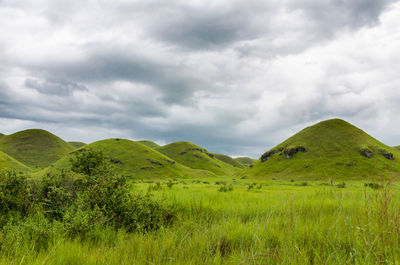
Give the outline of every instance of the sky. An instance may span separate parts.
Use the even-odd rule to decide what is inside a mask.
[[[106,138],[148,139],[163,144],[182,140],[191,141],[211,151],[237,156],[251,156],[257,158],[263,153],[303,128],[329,118],[341,118],[361,128],[387,145],[400,145],[400,1],[382,0],[229,0],[153,0],[139,1],[115,0],[111,1],[101,0],[78,1],[74,0],[0,0],[0,132],[10,134],[23,129],[36,128],[46,129],[66,140],[82,141],[87,143]]]

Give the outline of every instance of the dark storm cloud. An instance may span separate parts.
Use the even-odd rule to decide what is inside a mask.
[[[25,86],[34,89],[39,92],[45,94],[50,94],[62,96],[70,96],[75,91],[87,91],[87,88],[82,85],[73,82],[62,80],[56,80],[52,79],[46,80],[43,82],[37,81],[39,80],[29,79],[29,78],[25,80]]]
[[[382,138],[393,141],[400,128],[392,128],[400,116],[398,104],[400,80],[396,71],[400,66],[399,24],[400,5],[390,5],[395,1],[355,0],[339,0],[203,1],[50,1],[0,0],[0,61],[0,132],[9,133],[13,130],[31,127],[57,128],[63,138],[88,142],[107,137],[121,137],[169,142],[180,140],[192,141],[214,152],[224,152],[234,155],[259,155],[303,127],[327,118],[341,117],[373,131],[377,126],[368,128],[368,123],[391,130],[379,131]]]
[[[396,2],[392,0],[377,1],[373,0],[337,0],[321,1],[307,0],[267,1],[250,0],[245,2],[241,1],[229,1],[210,7],[208,5],[200,6],[186,4],[172,5],[168,8],[162,7],[149,10],[157,18],[155,23],[149,23],[148,27],[152,32],[155,38],[186,49],[200,50],[228,48],[237,43],[265,38],[269,39],[269,42],[264,42],[264,50],[271,55],[289,54],[300,51],[327,39],[332,38],[335,33],[343,29],[356,30],[361,27],[369,26],[378,22],[379,14],[391,3]],[[270,43],[283,34],[296,35],[298,41],[286,44],[281,47],[276,47]],[[249,45],[241,44],[237,49],[243,53],[248,52]]]
[[[180,65],[177,65],[172,62],[168,63],[162,61],[158,61],[135,54],[124,54],[123,51],[112,51],[108,48],[103,48],[97,47],[95,51],[87,50],[88,55],[84,61],[76,63],[58,63],[47,65],[31,65],[27,66],[31,71],[41,73],[48,77],[55,76],[59,78],[75,80],[74,82],[69,81],[48,82],[39,85],[29,80],[26,85],[34,88],[43,93],[60,93],[69,94],[74,90],[82,90],[87,89],[83,86],[73,82],[93,83],[104,83],[116,80],[121,81],[129,81],[141,84],[149,85],[157,89],[161,94],[161,100],[168,104],[188,104],[192,103],[189,99],[195,91],[209,88],[204,79],[188,71]]]

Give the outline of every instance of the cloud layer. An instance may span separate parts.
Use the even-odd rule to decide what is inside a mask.
[[[2,0],[0,6],[0,132],[7,133],[34,127],[48,129],[66,139],[89,142],[109,137],[123,137],[133,139],[148,139],[164,143],[180,140],[194,141],[212,151],[238,155],[248,155],[256,157],[303,127],[324,119],[335,117],[343,118],[359,126],[386,143],[392,145],[399,144],[400,123],[400,79],[398,73],[400,66],[400,4],[395,1],[355,0],[343,1],[339,0],[229,1],[98,1]]]

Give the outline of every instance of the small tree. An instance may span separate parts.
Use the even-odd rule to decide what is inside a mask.
[[[106,174],[110,172],[110,166],[107,161],[102,151],[84,150],[85,151],[77,152],[74,156],[70,158],[71,166],[71,170],[74,172],[83,174],[89,176],[100,174]]]

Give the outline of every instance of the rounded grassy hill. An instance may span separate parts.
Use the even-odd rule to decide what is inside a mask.
[[[157,149],[158,151],[184,165],[191,168],[196,169],[206,170],[212,172],[217,175],[223,176],[230,175],[241,169],[239,169],[216,158],[214,154],[210,153],[205,149],[190,142],[180,141],[163,146]]]
[[[0,140],[0,150],[24,164],[32,168],[43,168],[48,166],[63,157],[74,149],[71,145],[47,131],[38,129],[29,129],[31,130],[26,130],[2,137]]]
[[[260,159],[255,163],[253,167],[243,172],[243,175],[258,177],[276,177],[288,179],[316,179],[331,180],[383,178],[398,178],[400,174],[400,155],[399,151],[380,142],[358,128],[345,121],[338,119],[333,119],[321,122],[313,126],[306,128],[262,155]]]
[[[90,149],[97,151],[102,151],[114,168],[115,172],[137,178],[152,178],[175,177],[195,177],[212,176],[208,172],[197,170],[193,170],[178,163],[172,159],[162,154],[147,146],[137,142],[123,139],[108,139],[95,142],[80,148],[76,150],[67,156],[61,159],[45,170],[46,172],[51,171],[66,170],[70,169],[70,157],[74,155],[75,152],[83,152]]]

